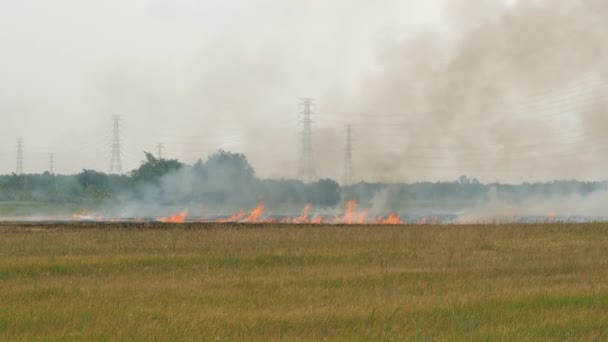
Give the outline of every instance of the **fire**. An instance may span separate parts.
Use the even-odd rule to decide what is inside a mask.
[[[334,223],[354,224],[359,215],[357,213],[358,201],[356,200],[349,200],[346,205],[345,213],[344,213],[343,217],[337,217],[334,219]]]
[[[322,224],[326,221],[320,216],[315,216],[317,217],[313,217],[310,222],[312,224]]]
[[[335,217],[333,221],[335,223],[340,223],[352,225],[355,224],[365,224],[367,221],[367,217],[369,210],[357,211],[358,206],[359,204],[357,200],[351,200],[346,203],[346,207],[344,215],[341,217]]]
[[[396,213],[391,213],[385,218],[381,216],[376,220],[377,225],[378,224],[391,225],[396,225],[403,224],[403,222],[401,219],[400,215]]]
[[[347,202],[345,214],[343,220],[344,223],[349,224],[353,224],[355,215],[356,215],[356,210],[358,206],[358,201],[356,200],[351,200]]]
[[[157,219],[158,222],[171,223],[183,223],[185,222],[188,215],[188,210],[181,212],[169,217],[162,217]]]
[[[265,215],[265,205],[262,199],[260,198],[257,206],[247,213],[241,210],[229,216],[212,219],[207,219],[203,211],[199,219],[188,218],[189,211],[185,210],[171,216],[155,218],[155,222],[172,223],[183,223],[187,222],[198,223],[210,222],[223,223],[275,223],[275,222],[287,224],[342,224],[353,225],[374,224],[397,225],[405,223],[399,214],[394,212],[386,216],[380,216],[374,219],[369,219],[370,209],[359,209],[359,202],[356,200],[350,200],[346,202],[343,215],[338,215],[332,218],[313,212],[313,203],[308,203],[303,207],[301,212],[298,216],[277,218],[270,215]],[[104,217],[101,215],[82,211],[71,216],[71,220],[86,221],[97,221],[120,222],[126,221],[133,222],[145,222],[147,219],[135,219],[131,218],[127,219],[120,217]],[[417,224],[441,224],[439,218],[423,217],[416,221]]]
[[[304,208],[300,216],[292,220],[293,223],[300,223],[300,224],[304,223],[308,223],[309,215],[310,211],[312,207],[312,203],[308,203]]]
[[[260,200],[258,204],[249,214],[243,221],[243,222],[252,223],[258,223],[260,222],[260,218],[264,213],[264,208],[265,210],[264,204],[262,200]]]
[[[312,207],[312,203],[308,203],[302,210],[301,215],[293,218],[291,217],[284,217],[277,221],[283,224],[301,224],[312,223],[310,219],[309,221],[310,212]],[[268,219],[263,222],[265,222],[270,223],[276,221],[271,219]],[[268,221],[271,220],[273,221]]]
[[[358,213],[357,217],[356,224],[364,224],[366,223],[366,219],[368,212],[368,210],[364,210],[364,211]]]
[[[102,215],[93,213],[89,213],[86,209],[84,209],[79,213],[74,213],[71,215],[71,219],[75,221],[103,221],[104,219]]]
[[[264,204],[262,200],[260,200],[257,205],[247,216],[241,211],[237,212],[232,215],[228,217],[216,219],[215,222],[220,223],[242,222],[245,223],[271,223],[275,220],[268,218],[270,219],[262,220],[261,217],[263,216],[265,208]]]
[[[215,220],[219,223],[222,223],[237,222],[245,215],[241,212],[238,212],[226,218],[222,218]]]

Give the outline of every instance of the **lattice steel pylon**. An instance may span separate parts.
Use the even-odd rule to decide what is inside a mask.
[[[163,159],[163,152],[164,144],[162,142],[158,142],[157,145],[157,158],[159,159]]]
[[[316,180],[316,175],[314,167],[312,135],[312,117],[315,107],[314,100],[310,98],[302,98],[300,105],[302,107],[301,116],[301,123],[303,127],[301,135],[300,158],[299,173],[300,179],[306,182],[310,182]]]
[[[346,125],[346,142],[345,155],[343,175],[343,185],[351,185],[353,182],[353,173],[352,150],[352,129],[351,125]]]
[[[53,153],[49,153],[49,172],[51,175],[55,173],[54,166],[54,155]]]
[[[113,116],[113,125],[112,132],[113,130],[112,139],[111,158],[109,171],[112,175],[113,173],[122,174],[121,148],[120,143],[120,116]]]
[[[17,141],[16,158],[16,174],[23,174],[23,168],[24,154],[23,143],[23,139],[19,138]]]

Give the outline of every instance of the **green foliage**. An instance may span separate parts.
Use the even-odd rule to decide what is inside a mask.
[[[173,159],[159,159],[145,152],[145,159],[138,168],[124,175],[109,174],[87,169],[75,175],[57,175],[46,172],[42,174],[0,175],[0,202],[85,203],[111,202],[118,205],[134,200],[164,205],[184,205],[195,204],[211,209],[231,209],[253,205],[262,196],[269,207],[282,212],[292,212],[311,202],[318,207],[332,207],[347,199],[358,199],[363,206],[369,206],[379,195],[384,196],[384,209],[397,212],[406,208],[411,212],[428,211],[455,212],[495,197],[513,203],[529,198],[543,198],[576,195],[585,196],[594,192],[608,189],[608,182],[555,181],[546,183],[525,183],[518,185],[494,184],[482,184],[475,178],[463,176],[452,182],[430,182],[406,184],[362,183],[341,187],[335,180],[323,179],[309,184],[293,179],[270,180],[257,178],[254,169],[243,154],[220,150],[204,161],[200,160],[193,165],[187,165]]]
[[[228,152],[220,149],[218,152],[209,157],[206,163],[202,167],[203,174],[210,179],[224,179],[224,180],[238,183],[249,182],[253,180],[255,175],[253,167],[249,164],[245,155],[237,153]]]
[[[243,205],[255,202],[261,193],[256,193],[256,180],[254,170],[243,154],[233,153],[222,150],[210,156],[206,162],[199,161],[189,169],[188,176],[190,176],[188,186],[190,191],[188,200],[194,200],[209,205],[223,205],[229,203],[235,205]]]
[[[84,169],[82,172],[77,175],[78,183],[84,188],[95,188],[101,190],[109,190],[109,182],[108,177],[105,173],[97,172],[98,171]]]
[[[102,199],[111,197],[110,184],[108,175],[104,173],[99,172],[92,170],[86,170],[86,169],[77,175],[78,182],[82,188],[86,197],[97,199]]]
[[[131,172],[131,178],[134,183],[158,183],[161,178],[172,171],[182,168],[185,165],[177,160],[171,159],[159,159],[153,156],[151,153],[145,152],[146,160],[136,169]]]
[[[338,183],[333,180],[329,179],[322,179],[317,182],[312,184],[308,188],[308,201],[320,206],[325,207],[329,207],[337,205],[340,200],[340,187]]]

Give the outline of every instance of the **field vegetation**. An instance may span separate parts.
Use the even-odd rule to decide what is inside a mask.
[[[482,183],[477,179],[464,176],[452,181],[405,183],[369,183],[364,181],[350,185],[341,185],[331,179],[322,179],[308,184],[296,179],[266,179],[258,177],[245,155],[220,150],[207,158],[190,165],[177,160],[156,158],[150,153],[145,153],[145,159],[138,168],[121,175],[85,169],[75,175],[49,174],[18,174],[0,175],[0,217],[52,216],[70,215],[85,210],[107,213],[110,217],[152,217],[156,214],[166,215],[179,211],[200,212],[203,207],[206,213],[221,215],[255,206],[262,197],[268,208],[277,213],[290,215],[300,213],[303,207],[312,202],[312,212],[322,212],[334,209],[340,210],[348,200],[356,200],[364,207],[378,210],[377,214],[386,215],[392,212],[402,213],[406,208],[409,214],[428,215],[459,213],[497,199],[505,203],[524,206],[527,201],[544,201],[550,203],[555,200],[574,198],[578,201],[608,190],[608,181],[589,182],[572,180],[515,184]],[[548,208],[534,215],[545,215],[554,208]],[[581,214],[576,210],[570,210],[569,215]]]
[[[554,223],[542,225],[381,227],[377,226],[309,226],[192,224],[188,225],[140,224],[0,225],[0,340],[73,339],[116,340],[363,340],[456,340],[608,340],[608,224],[584,224],[570,225]]]

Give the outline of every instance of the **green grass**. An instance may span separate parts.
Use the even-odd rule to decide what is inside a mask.
[[[0,201],[0,216],[43,216],[64,215],[68,216],[74,213],[80,212],[84,209],[92,209],[99,207],[99,203],[95,204],[94,203],[87,205],[76,203],[53,203],[46,201]]]
[[[59,227],[0,226],[0,340],[63,340],[313,340],[380,341],[403,340],[421,341],[554,340],[608,340],[608,224],[469,226],[366,227],[296,227],[265,225],[252,228],[218,225],[156,226],[152,228],[122,229],[115,223],[110,230],[94,224]]]

